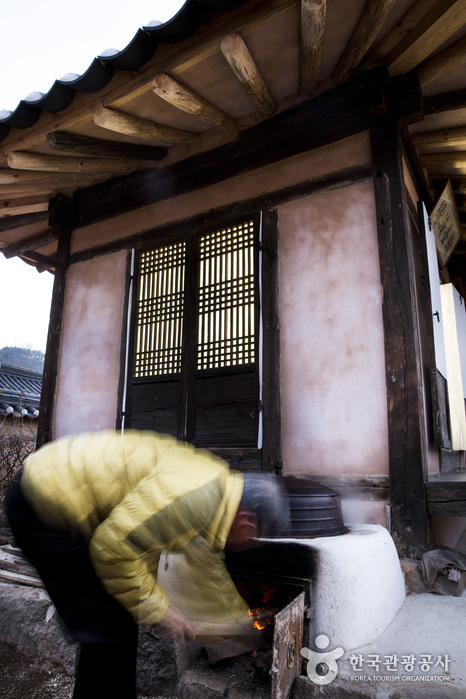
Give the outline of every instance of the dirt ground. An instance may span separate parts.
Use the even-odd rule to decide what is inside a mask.
[[[0,642],[0,698],[5,699],[70,699],[73,691],[73,679],[65,673],[53,673],[42,671],[33,667],[30,659],[16,652],[9,645]]]
[[[42,671],[34,667],[30,658],[20,654],[7,644],[0,642],[0,699],[71,699],[72,695],[74,682],[73,678],[63,672],[52,672]],[[161,697],[150,697],[139,695],[137,699],[164,699]]]

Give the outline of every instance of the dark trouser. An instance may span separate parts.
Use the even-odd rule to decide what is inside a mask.
[[[89,555],[88,541],[67,532],[50,529],[39,519],[21,491],[20,480],[16,479],[9,486],[5,500],[5,509],[13,534],[18,545],[37,570],[54,605],[75,640],[81,644],[73,699],[136,699],[136,668],[138,628],[131,616],[105,589],[96,574]]]

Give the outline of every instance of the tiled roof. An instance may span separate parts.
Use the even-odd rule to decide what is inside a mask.
[[[55,81],[48,93],[34,92],[20,102],[14,111],[0,110],[0,141],[7,137],[11,126],[23,130],[34,125],[43,111],[55,113],[65,109],[72,101],[77,93],[93,93],[102,89],[111,79],[115,69],[134,71],[144,65],[155,53],[159,43],[177,43],[192,35],[201,25],[209,11],[225,12],[243,4],[246,0],[187,0],[176,15],[165,23],[154,22],[138,30],[128,45],[121,51],[107,50],[94,59],[83,75],[69,74]]]
[[[42,386],[42,372],[19,368],[11,365],[0,363],[0,416],[20,416],[30,418],[37,418],[39,413],[40,398]]]

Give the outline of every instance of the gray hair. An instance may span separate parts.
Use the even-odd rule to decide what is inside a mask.
[[[264,537],[287,536],[291,530],[289,501],[285,490],[279,478],[263,472],[244,472],[244,489],[239,508],[241,510],[248,510],[256,514],[258,521],[258,537]]]

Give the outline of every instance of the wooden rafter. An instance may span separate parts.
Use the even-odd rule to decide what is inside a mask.
[[[443,0],[433,7],[416,26],[389,54],[384,61],[392,75],[405,73],[413,69],[426,59],[458,30],[463,26],[466,20],[466,0]]]
[[[24,214],[2,218],[0,220],[0,232],[3,232],[34,224],[48,222],[49,217],[48,212],[39,212],[37,213],[32,213]]]
[[[246,44],[242,38],[238,33],[233,33],[225,36],[220,43],[221,50],[236,77],[245,88],[256,107],[265,115],[270,115],[275,111],[276,103],[263,77]]]
[[[395,0],[367,0],[365,7],[357,25],[349,41],[339,59],[332,75],[332,81],[336,83],[342,82],[351,75],[369,49],[393,6]]]
[[[466,151],[459,151],[455,152],[422,154],[420,155],[421,163],[424,167],[438,167],[446,169],[462,169],[466,171]]]
[[[77,175],[72,173],[59,175],[52,173],[13,170],[8,168],[0,168],[0,186],[10,186],[21,187],[30,185],[33,186],[43,186],[46,188],[56,186],[77,186],[94,182],[93,178],[90,176]]]
[[[115,110],[102,107],[95,112],[94,117],[95,124],[103,128],[119,133],[155,142],[168,144],[181,143],[187,144],[194,143],[198,140],[197,134],[163,125],[144,119],[123,113]]]
[[[454,128],[421,133],[417,133],[412,136],[414,143],[418,149],[428,149],[449,146],[456,146],[461,145],[466,146],[466,125]]]
[[[418,73],[421,85],[424,85],[452,70],[463,65],[466,61],[466,37],[463,38],[439,52],[422,63],[418,69]]]
[[[48,198],[44,199],[33,198],[29,197],[30,198],[6,199],[0,199],[0,218],[24,214],[33,213],[48,211]]]
[[[317,88],[320,72],[326,16],[326,0],[301,0],[301,10],[300,25],[301,29],[300,46],[299,88],[302,95],[313,96]]]
[[[54,242],[58,239],[58,234],[56,230],[49,229],[44,232],[31,238],[26,239],[15,245],[11,245],[1,251],[7,259],[24,254],[28,251],[36,251]]]
[[[64,269],[63,263],[49,256],[45,256],[39,253],[32,251],[25,251],[22,255],[22,259],[28,259],[38,264],[36,266],[38,272],[42,272],[47,270],[51,270]]]
[[[32,153],[13,152],[8,155],[7,161],[10,168],[14,169],[44,171],[48,172],[95,173],[126,173],[131,172],[142,167],[141,161],[135,160],[117,161],[110,159],[86,158],[79,158],[55,156]]]
[[[21,185],[14,185],[10,184],[6,185],[0,185],[0,197],[11,200],[21,198],[27,195],[30,195],[48,197],[52,196],[55,190],[63,189],[64,187],[62,182],[60,186],[58,183],[55,187],[41,186],[31,184]],[[64,188],[68,190],[68,187]]]
[[[73,130],[92,122],[95,109],[102,104],[115,109],[123,109],[140,96],[150,92],[154,73],[154,61],[150,60],[142,69],[129,73],[125,71],[116,71],[111,83],[111,88],[98,97],[94,94],[78,94],[68,108],[58,113],[43,112],[40,120],[34,129],[14,131],[5,142],[0,142],[0,160],[13,150],[29,150],[44,142],[48,133],[55,130]],[[265,3],[259,2],[252,8],[247,20],[242,21],[242,8],[220,15],[214,25],[200,36],[196,35],[188,39],[181,47],[177,44],[160,45],[156,53],[157,71],[169,72],[178,75],[200,63],[207,58],[216,54],[222,37],[229,32],[241,30],[243,26],[251,29],[265,24],[281,14],[289,11],[290,0],[269,0]],[[196,51],[192,50],[195,43]]]
[[[119,159],[132,159],[139,158],[145,160],[150,160],[159,161],[166,155],[167,149],[161,147],[149,146],[89,137],[67,132],[52,132],[47,135],[47,143],[51,149],[74,154]]]
[[[373,47],[364,58],[360,65],[361,70],[369,68],[381,62],[410,32],[418,26],[425,16],[438,2],[438,0],[418,0],[409,9],[406,13],[385,36],[382,40]]]
[[[214,105],[165,74],[159,74],[154,77],[152,85],[154,93],[178,109],[210,125],[221,129],[230,133],[235,133],[237,129],[236,121],[227,114]]]

